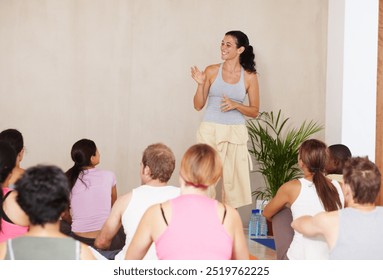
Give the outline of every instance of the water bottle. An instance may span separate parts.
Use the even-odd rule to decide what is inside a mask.
[[[259,227],[260,221],[260,210],[258,209],[252,209],[252,213],[249,222],[249,229],[248,227],[249,238],[255,238],[259,236],[259,232],[260,226]]]
[[[264,211],[260,211],[259,214],[259,228],[258,230],[259,236],[263,237],[267,237],[268,233],[267,221],[265,217],[264,217],[262,213]]]

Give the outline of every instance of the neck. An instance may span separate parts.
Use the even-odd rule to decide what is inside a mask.
[[[181,188],[181,194],[196,194],[208,196],[207,189],[203,188],[198,188],[191,186],[182,185]]]
[[[376,207],[374,203],[362,204],[357,203],[353,202],[352,201],[349,205],[349,207],[351,207],[355,209],[359,210],[363,212],[368,212],[373,211]]]
[[[48,223],[44,225],[44,227],[40,225],[31,225],[29,230],[25,235],[29,236],[46,237],[66,237],[65,235],[60,232],[60,227],[59,222],[55,222],[57,223]]]
[[[160,180],[156,179],[148,179],[150,180],[142,181],[142,185],[146,185],[156,187],[160,187],[165,186],[169,183],[167,182],[161,182]]]
[[[241,68],[241,66],[238,60],[227,60],[224,62],[224,66],[225,70],[226,70],[231,73],[234,73],[240,70]]]

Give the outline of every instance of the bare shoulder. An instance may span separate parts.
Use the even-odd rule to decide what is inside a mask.
[[[299,180],[295,179],[296,180],[292,180],[285,183],[279,188],[279,191],[286,192],[293,192],[297,190],[300,190],[301,184]]]
[[[208,75],[212,75],[218,73],[218,72],[220,65],[221,64],[214,64],[207,66],[205,70],[205,73]]]
[[[132,192],[129,192],[119,197],[113,205],[112,210],[112,212],[116,213],[118,212],[122,214],[128,206],[131,200],[132,196]]]
[[[257,73],[252,72],[244,71],[244,76],[246,80],[253,80],[258,81],[258,77]]]

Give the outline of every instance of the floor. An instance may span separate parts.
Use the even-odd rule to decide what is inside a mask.
[[[248,240],[247,238],[249,252],[251,256],[250,257],[251,259],[266,260],[276,260],[276,251],[269,248],[263,245],[248,238]],[[247,229],[245,229],[245,233],[247,237]]]

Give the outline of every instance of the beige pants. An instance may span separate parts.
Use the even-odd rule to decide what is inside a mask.
[[[251,159],[247,148],[248,132],[245,125],[226,125],[206,122],[202,122],[197,132],[197,142],[210,145],[216,149],[221,157],[223,165],[223,188],[222,192],[223,196],[222,202],[226,203],[235,208],[250,204],[252,203],[249,169],[251,165]],[[209,186],[209,196],[215,199],[216,193],[215,186]]]

